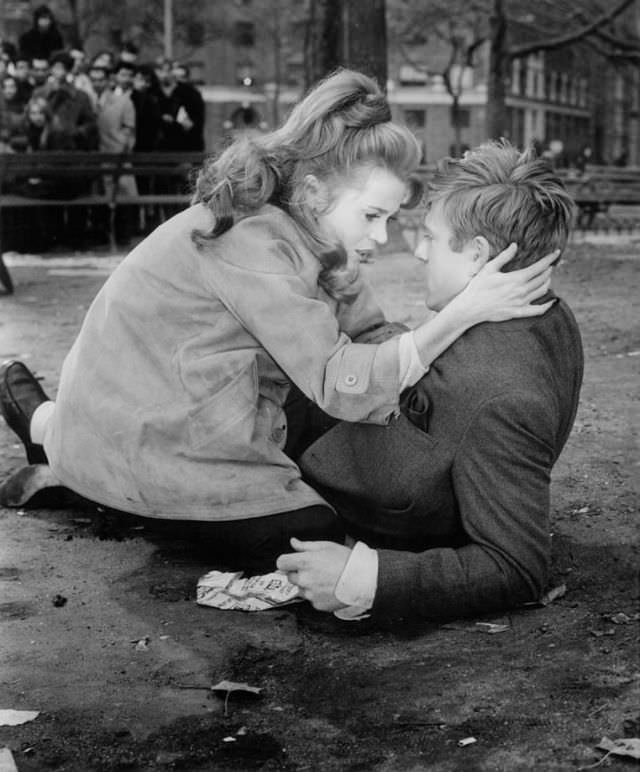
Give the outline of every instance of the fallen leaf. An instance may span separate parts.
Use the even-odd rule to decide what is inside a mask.
[[[223,680],[217,684],[210,687],[213,692],[242,692],[256,695],[260,695],[263,689],[259,687],[254,687],[244,683]]]
[[[148,636],[144,636],[146,637],[140,639],[136,641],[136,640],[132,641],[135,645],[134,650],[139,651],[144,651],[148,650],[149,645],[151,638]]]
[[[0,726],[14,726],[22,724],[35,719],[39,715],[39,711],[31,711],[8,709],[0,709]]]
[[[594,636],[594,637],[613,636],[615,635],[615,628],[609,628],[605,630],[595,630],[593,629],[589,630],[590,634]]]
[[[505,632],[510,629],[509,625],[503,624],[499,624],[482,622],[478,622],[474,625],[480,632],[484,632],[489,634],[493,634]]]
[[[544,606],[548,605],[554,601],[562,597],[567,593],[567,587],[564,583],[552,588],[543,595],[540,600],[540,604]]]
[[[640,738],[624,738],[612,740],[604,736],[597,747],[615,755],[624,756],[640,760]]]
[[[491,634],[505,632],[511,629],[509,624],[484,622],[468,623],[454,623],[456,622],[442,625],[442,629],[461,631],[465,632]]]
[[[629,624],[634,620],[629,616],[622,612],[620,612],[615,614],[610,617],[611,621],[615,624]]]

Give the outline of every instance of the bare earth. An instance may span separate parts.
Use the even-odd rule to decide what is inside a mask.
[[[638,582],[640,299],[639,243],[628,235],[610,243],[575,243],[556,273],[556,289],[573,307],[583,332],[586,354],[585,382],[576,427],[555,472],[552,498],[554,543],[553,587],[566,583],[567,593],[546,607],[528,608],[486,620],[445,620],[382,629],[340,622],[301,604],[277,611],[247,614],[202,608],[194,603],[197,577],[214,567],[194,546],[142,528],[135,520],[115,519],[95,511],[63,509],[0,510],[0,708],[41,711],[37,719],[17,727],[0,727],[0,744],[10,747],[20,772],[40,770],[373,770],[380,772],[479,770],[579,770],[595,764],[606,754],[596,748],[602,738],[640,737]],[[42,376],[45,389],[54,396],[60,365],[90,301],[117,260],[76,255],[71,259],[7,259],[16,284],[15,296],[0,296],[0,358],[20,357]],[[390,318],[414,322],[422,317],[420,265],[406,254],[389,252],[367,267]],[[0,477],[24,465],[22,448],[4,424],[0,428]],[[262,688],[258,699],[232,694],[227,702],[208,688],[224,678]],[[610,755],[598,768],[637,769],[634,761]],[[480,621],[509,625],[507,631],[488,635],[474,624]],[[477,741],[460,748],[459,741],[471,737]]]

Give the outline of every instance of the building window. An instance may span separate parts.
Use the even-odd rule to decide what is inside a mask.
[[[413,130],[418,129],[424,129],[426,125],[426,111],[423,109],[404,109],[404,119],[407,126],[408,127]]]
[[[460,128],[469,128],[470,126],[471,111],[467,108],[462,108],[458,107],[457,114],[457,126]],[[455,116],[454,111],[452,106],[450,113],[450,121],[452,126],[455,125]]]
[[[528,76],[529,69],[527,60],[522,60],[519,72],[519,80],[518,93],[522,96],[527,96],[528,94],[527,84]]]
[[[255,26],[252,22],[242,21],[236,21],[234,29],[234,41],[236,46],[245,47],[253,47],[255,44]]]
[[[520,82],[520,77],[521,61],[517,58],[512,61],[511,86],[511,91],[515,94],[519,94]]]
[[[186,28],[186,37],[187,41],[190,46],[199,47],[203,45],[205,36],[204,24],[197,20],[192,20],[187,23]]]

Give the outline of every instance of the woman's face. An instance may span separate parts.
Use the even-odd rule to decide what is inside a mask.
[[[6,78],[2,83],[2,93],[5,99],[11,101],[16,96],[17,92],[17,86],[16,81],[12,78]]]
[[[329,207],[318,215],[317,219],[326,236],[339,242],[347,252],[349,263],[356,262],[370,255],[377,245],[387,243],[387,225],[390,219],[394,218],[407,192],[406,184],[390,171],[379,167],[363,167],[356,171],[351,178],[342,182],[337,190]]]
[[[46,116],[42,108],[39,105],[35,104],[29,106],[28,114],[29,120],[32,124],[38,127],[44,126],[46,121]]]

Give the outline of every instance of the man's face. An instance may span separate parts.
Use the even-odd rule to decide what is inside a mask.
[[[66,66],[61,62],[54,62],[51,68],[51,74],[56,83],[61,84],[67,83],[66,82],[68,72]]]
[[[70,52],[73,59],[73,72],[77,73],[81,71],[86,58],[85,53],[77,49],[74,49]]]
[[[168,87],[172,86],[176,83],[171,63],[165,62],[159,65],[156,69],[156,74],[160,83],[164,87]]]
[[[40,32],[47,32],[50,28],[52,24],[51,18],[47,15],[43,15],[37,18],[37,27]]]
[[[124,91],[129,91],[132,87],[134,74],[132,70],[128,68],[122,67],[117,70],[115,77],[115,81],[116,85]]]
[[[17,60],[14,67],[14,75],[17,80],[22,81],[27,81],[29,74],[29,65],[28,61],[24,60]]]
[[[426,269],[426,291],[425,296],[426,304],[431,310],[439,311],[465,288],[474,274],[477,264],[475,260],[476,248],[472,240],[464,245],[461,251],[454,251],[451,246],[453,235],[440,203],[436,202],[428,208],[425,218],[423,237],[415,251],[415,256],[424,261]]]
[[[99,95],[104,92],[108,84],[108,80],[106,72],[101,69],[91,69],[89,72],[89,77],[94,91]]]
[[[47,80],[49,73],[49,66],[47,61],[35,59],[32,63],[31,72],[33,80],[36,85],[43,85]]]
[[[145,91],[149,89],[151,84],[147,77],[141,72],[137,72],[134,76],[133,81],[133,88],[137,91]]]
[[[186,70],[183,66],[179,65],[173,65],[173,75],[175,79],[178,83],[186,83],[188,79]]]

